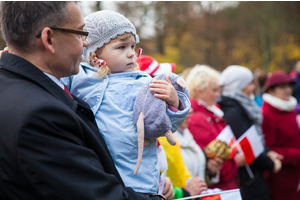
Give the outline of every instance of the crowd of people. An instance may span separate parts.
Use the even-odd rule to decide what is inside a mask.
[[[8,47],[0,53],[0,128],[0,199],[131,199],[164,199],[168,200],[204,194],[209,188],[218,191],[240,189],[242,200],[300,200],[300,105],[299,91],[300,63],[295,64],[295,73],[289,75],[281,71],[270,74],[260,71],[256,74],[244,66],[232,65],[219,72],[207,65],[197,65],[187,69],[175,80],[170,78],[176,67],[176,63],[160,63],[150,56],[137,54],[135,48],[140,39],[133,24],[124,16],[116,12],[107,10],[95,12],[83,18],[79,5],[75,2],[1,2],[0,7],[1,32]],[[245,132],[253,126],[263,150],[249,163],[246,153],[239,148],[235,152],[231,146],[232,153],[228,159],[208,155],[206,147],[212,143],[226,127],[230,127],[237,142],[243,138]],[[162,109],[155,104],[148,103],[150,108],[148,112],[163,112],[166,119],[151,119],[152,126],[168,127],[161,134],[166,134],[168,129],[172,130],[176,144],[165,137],[139,139],[138,135],[147,132],[148,113],[135,113],[137,98],[145,87],[163,105]],[[152,79],[166,73],[165,80]],[[136,123],[133,116],[140,116]],[[141,147],[143,151],[141,158],[139,152]],[[189,94],[182,92],[186,87]],[[154,124],[155,120],[163,123]]]

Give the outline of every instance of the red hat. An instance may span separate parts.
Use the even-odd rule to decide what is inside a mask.
[[[151,76],[156,76],[160,74],[164,74],[168,73],[173,72],[175,71],[176,65],[175,63],[159,63],[154,59],[150,56],[147,56],[143,55],[139,57],[138,57],[136,61],[138,64],[140,68],[140,70],[144,71],[150,75]]]
[[[286,83],[290,83],[294,84],[297,82],[294,80],[285,73],[281,71],[279,71],[274,73],[269,77],[268,78],[266,82],[266,86],[264,91],[267,92],[271,87],[282,84]]]

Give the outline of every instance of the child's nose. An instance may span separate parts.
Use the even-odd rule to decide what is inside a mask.
[[[136,54],[135,53],[134,49],[130,49],[130,51],[128,53],[128,57],[132,57]]]

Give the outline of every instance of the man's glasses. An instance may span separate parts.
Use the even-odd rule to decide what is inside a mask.
[[[87,37],[89,34],[89,32],[84,31],[80,30],[68,29],[64,28],[50,27],[50,29],[55,30],[63,31],[64,32],[71,33],[79,35],[83,42],[84,41],[85,41]],[[37,38],[41,36],[41,33],[40,33],[36,36]]]

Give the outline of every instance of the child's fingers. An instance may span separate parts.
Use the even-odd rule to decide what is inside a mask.
[[[169,83],[165,80],[153,80],[153,82],[152,80],[153,84],[161,84],[168,85]]]
[[[166,95],[164,94],[154,94],[154,97],[161,99],[165,101],[166,101],[170,98]]]
[[[154,83],[156,84],[149,84],[149,87],[152,88],[157,88],[162,89],[169,90],[170,85],[169,87],[169,85],[162,84],[158,84]]]
[[[166,81],[170,84],[171,84],[171,82],[168,74],[166,77]]]
[[[150,88],[150,91],[153,92],[160,94],[166,94],[164,95],[168,94],[168,92],[165,88]]]
[[[154,80],[151,82],[156,83],[165,84],[166,85],[171,84],[170,78],[168,74],[166,77],[166,80]]]

